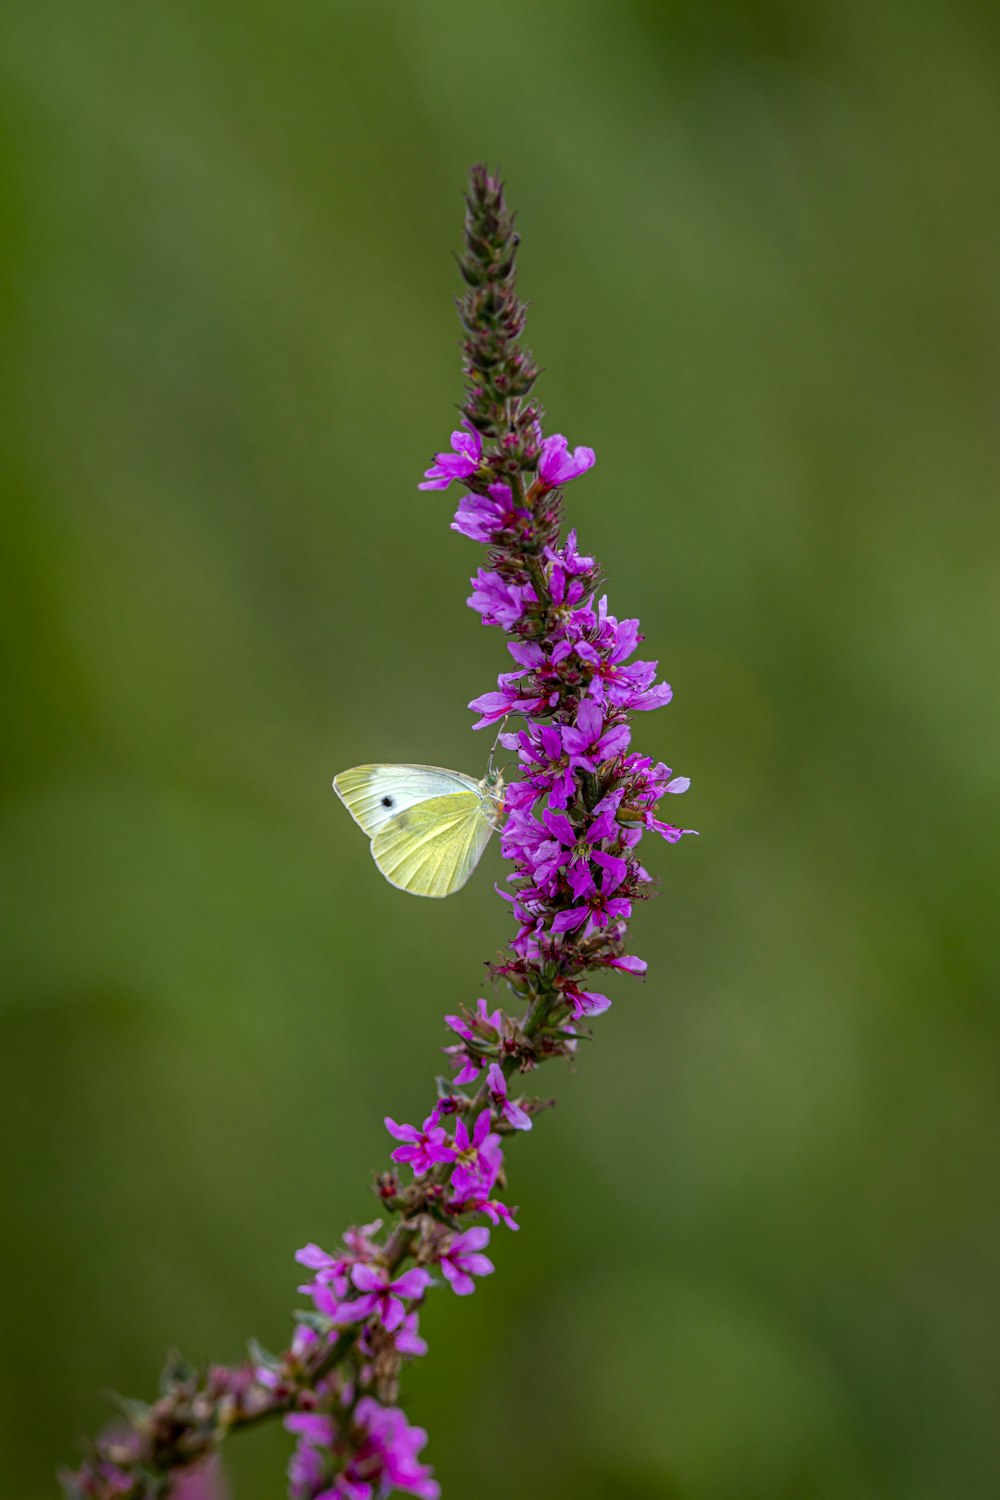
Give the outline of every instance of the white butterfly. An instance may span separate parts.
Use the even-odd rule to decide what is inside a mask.
[[[414,895],[444,898],[461,888],[474,870],[502,816],[502,776],[491,769],[481,781],[445,768],[412,764],[370,764],[349,769],[335,776],[332,786],[356,822],[370,838],[372,855],[380,871],[391,884]]]

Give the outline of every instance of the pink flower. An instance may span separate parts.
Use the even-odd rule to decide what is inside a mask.
[[[644,975],[648,966],[646,961],[634,955],[623,955],[619,957],[613,957],[607,960],[607,966],[613,968],[639,976]]]
[[[170,1494],[170,1500],[228,1500],[230,1492],[217,1459],[213,1458],[190,1468],[181,1469],[173,1479]]]
[[[596,992],[583,990],[573,982],[565,982],[560,985],[560,989],[568,1003],[572,1006],[574,1019],[582,1019],[597,1016],[611,1008],[610,998]]]
[[[630,731],[627,724],[620,723],[607,726],[601,708],[589,697],[581,702],[577,711],[575,727],[567,724],[562,731],[563,745],[570,758],[568,765],[594,772],[603,761],[612,759],[629,747]]]
[[[451,1185],[457,1199],[488,1195],[499,1174],[503,1159],[499,1136],[490,1132],[491,1112],[485,1108],[478,1117],[471,1134],[462,1120],[457,1120],[453,1145],[458,1163],[451,1177]]]
[[[364,1500],[385,1495],[394,1489],[416,1496],[420,1500],[438,1500],[441,1488],[433,1478],[431,1469],[418,1461],[417,1454],[426,1445],[427,1435],[424,1429],[410,1425],[401,1409],[384,1407],[370,1397],[364,1397],[355,1408],[355,1420],[367,1432],[366,1440],[353,1458],[344,1478],[361,1481],[354,1490],[341,1490],[344,1500]]]
[[[298,1436],[298,1444],[289,1466],[291,1500],[375,1500],[397,1490],[424,1500],[438,1500],[441,1491],[428,1466],[418,1462],[417,1455],[427,1442],[426,1431],[410,1425],[401,1409],[385,1407],[368,1395],[359,1400],[353,1414],[354,1444],[345,1459],[341,1456],[344,1434],[339,1434],[333,1418],[326,1415],[294,1412],[285,1418],[284,1427]],[[329,1461],[336,1443],[339,1460],[335,1476],[329,1476]]]
[[[389,1133],[397,1139],[407,1143],[391,1152],[392,1161],[410,1164],[416,1177],[422,1177],[434,1164],[454,1160],[455,1156],[449,1145],[446,1131],[438,1125],[436,1113],[426,1118],[421,1129],[409,1124],[398,1124],[390,1117],[385,1117],[384,1122]]]
[[[497,1009],[491,1013],[485,999],[481,997],[477,1001],[477,1010],[475,1016],[467,1017],[447,1014],[444,1019],[447,1025],[461,1037],[466,1046],[453,1046],[444,1049],[454,1060],[461,1063],[461,1067],[454,1080],[456,1086],[471,1082],[477,1077],[485,1062],[478,1048],[494,1043],[499,1039],[501,1031],[501,1011]],[[440,1103],[434,1114],[440,1118]]]
[[[462,1212],[480,1212],[487,1216],[496,1227],[502,1220],[510,1230],[518,1231],[520,1226],[515,1220],[513,1211],[506,1205],[495,1199],[473,1199],[463,1206]]]
[[[555,488],[581,475],[592,467],[596,460],[594,451],[588,447],[578,447],[569,454],[567,439],[560,434],[545,439],[542,445],[538,469],[539,476],[546,488]]]
[[[429,1273],[420,1268],[413,1268],[394,1280],[387,1268],[365,1265],[357,1265],[352,1269],[351,1280],[362,1296],[340,1305],[337,1316],[341,1322],[354,1322],[377,1314],[386,1329],[391,1332],[403,1323],[406,1313],[403,1299],[422,1297],[430,1281]]]
[[[396,1333],[396,1349],[400,1354],[412,1357],[421,1357],[427,1354],[428,1348],[427,1343],[419,1333],[419,1318],[415,1311],[406,1316]]]
[[[487,1077],[487,1088],[494,1109],[516,1130],[530,1130],[533,1122],[523,1108],[509,1100],[507,1090],[507,1081],[499,1065],[494,1063],[489,1066]]]
[[[464,480],[474,474],[479,467],[482,453],[482,441],[480,435],[473,430],[465,431],[459,430],[451,434],[452,453],[437,453],[434,464],[425,472],[425,480],[417,487],[422,490],[443,490],[448,488],[452,480]]]
[[[537,602],[537,597],[531,584],[515,584],[506,581],[495,572],[480,568],[472,580],[473,592],[467,602],[471,608],[480,613],[484,624],[491,625],[496,624],[505,629],[510,629],[520,621],[528,605]]]
[[[487,1256],[480,1253],[489,1242],[490,1231],[482,1227],[474,1227],[452,1239],[446,1250],[441,1253],[439,1259],[443,1273],[457,1295],[469,1295],[476,1289],[472,1277],[492,1274],[495,1268]]]
[[[492,544],[501,533],[515,528],[519,518],[530,517],[530,512],[515,506],[510,486],[504,483],[489,484],[486,496],[470,492],[463,493],[450,528],[473,540],[485,544]]]
[[[586,925],[587,931],[606,927],[612,922],[629,917],[631,913],[631,902],[626,898],[613,896],[626,876],[627,865],[625,860],[596,851],[592,860],[604,868],[600,890],[595,884],[589,866],[570,866],[568,879],[580,904],[556,913],[551,927],[552,933],[564,933]]]

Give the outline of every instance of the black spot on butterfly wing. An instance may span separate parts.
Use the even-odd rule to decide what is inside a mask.
[[[385,795],[381,800],[382,807],[391,808],[394,806],[394,800],[391,796]]]

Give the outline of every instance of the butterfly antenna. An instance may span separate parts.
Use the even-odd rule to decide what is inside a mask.
[[[496,780],[496,770],[494,762],[495,752],[509,715],[506,715],[501,722],[489,754],[488,761],[488,774],[491,780]]]

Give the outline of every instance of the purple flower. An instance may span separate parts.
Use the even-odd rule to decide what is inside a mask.
[[[499,1008],[490,1013],[486,999],[481,997],[476,1000],[476,1014],[465,1018],[455,1015],[446,1015],[444,1019],[447,1025],[461,1036],[464,1040],[472,1042],[480,1038],[491,1040],[490,1033],[496,1037],[500,1035],[502,1023],[502,1013]]]
[[[440,1490],[429,1467],[419,1462],[417,1456],[428,1440],[423,1429],[410,1426],[401,1409],[385,1407],[367,1395],[357,1402],[351,1421],[352,1449],[345,1448],[346,1433],[340,1436],[330,1415],[294,1412],[285,1418],[285,1428],[298,1435],[299,1442],[289,1467],[291,1500],[376,1500],[394,1490],[417,1496],[421,1500],[438,1500]],[[339,1473],[329,1477],[329,1461],[336,1443]]]
[[[471,492],[463,493],[450,528],[473,540],[485,544],[491,544],[504,532],[514,529],[520,517],[530,516],[530,512],[515,506],[510,486],[501,482],[489,485],[486,496]]]
[[[604,868],[599,890],[587,865],[570,871],[569,878],[579,905],[557,912],[552,923],[552,933],[564,933],[586,925],[585,936],[594,928],[603,928],[615,921],[626,918],[631,915],[631,902],[623,897],[615,897],[613,893],[621,886],[627,871],[627,861],[596,851],[592,859]]]
[[[537,602],[537,597],[531,584],[516,584],[504,580],[499,574],[480,568],[472,581],[474,591],[468,600],[469,606],[481,614],[484,624],[500,626],[505,629],[509,629],[519,622],[530,604]]]
[[[549,588],[554,605],[564,608],[579,604],[584,598],[596,574],[594,557],[580,555],[577,550],[577,535],[575,530],[571,530],[563,547],[557,550],[547,547],[545,555],[549,564],[548,577]]]
[[[284,1418],[285,1429],[297,1435],[299,1440],[288,1465],[289,1493],[291,1500],[323,1500],[335,1493],[328,1488],[326,1479],[328,1456],[337,1433],[331,1416],[312,1413],[292,1412]]]
[[[388,1336],[388,1340],[400,1356],[410,1358],[425,1356],[429,1347],[419,1332],[419,1314],[414,1311],[407,1314],[402,1323]],[[379,1325],[368,1323],[361,1328],[357,1346],[368,1359],[376,1359],[382,1353],[387,1339],[385,1332]]]
[[[592,699],[585,698],[578,708],[575,726],[566,726],[562,732],[563,745],[570,758],[568,765],[595,773],[601,763],[625,752],[630,741],[630,731],[627,724],[619,723],[608,726],[600,709]]]
[[[417,1455],[426,1444],[427,1434],[422,1428],[410,1426],[401,1409],[384,1407],[367,1395],[359,1401],[355,1410],[355,1421],[366,1433],[365,1440],[357,1451],[344,1476],[349,1481],[362,1481],[361,1486],[352,1493],[344,1490],[344,1500],[361,1500],[386,1495],[393,1489],[416,1496],[421,1500],[438,1500],[441,1488],[433,1478],[431,1469],[418,1461]]]
[[[478,1117],[471,1134],[462,1120],[457,1121],[453,1142],[457,1164],[451,1176],[451,1184],[456,1199],[460,1200],[468,1197],[488,1195],[499,1174],[503,1159],[499,1136],[490,1132],[491,1112],[485,1108]]]
[[[621,955],[623,956],[612,957],[606,960],[606,966],[617,969],[639,976],[644,975],[648,966],[645,960],[633,955]]]
[[[428,1348],[427,1343],[419,1333],[419,1317],[415,1311],[406,1315],[403,1322],[396,1331],[395,1344],[399,1354],[411,1357],[421,1357],[427,1354]]]
[[[569,454],[567,439],[560,434],[546,438],[542,444],[538,468],[539,477],[546,488],[561,486],[590,469],[596,461],[594,451],[588,447],[578,447]]]
[[[472,1277],[492,1274],[495,1268],[491,1260],[481,1252],[489,1243],[490,1231],[482,1227],[473,1227],[452,1239],[445,1250],[440,1253],[439,1259],[442,1272],[458,1296],[471,1294],[476,1288]]]
[[[392,1151],[390,1159],[402,1163],[409,1163],[416,1177],[421,1177],[435,1164],[454,1160],[454,1153],[450,1148],[446,1131],[437,1124],[436,1114],[432,1114],[424,1122],[422,1128],[407,1124],[398,1124],[390,1117],[385,1117],[384,1123],[391,1136],[406,1143]]]
[[[499,1065],[495,1063],[490,1065],[487,1075],[487,1087],[493,1107],[515,1130],[530,1130],[533,1122],[523,1108],[509,1100],[507,1090],[507,1081]]]
[[[331,1416],[313,1413],[294,1412],[286,1416],[283,1424],[288,1431],[305,1438],[314,1445],[320,1447],[330,1447],[333,1442],[335,1429]]]
[[[486,999],[478,998],[476,1015],[467,1018],[454,1015],[445,1016],[445,1023],[460,1036],[466,1045],[454,1046],[444,1049],[456,1061],[461,1063],[460,1071],[455,1075],[454,1084],[460,1086],[475,1079],[485,1064],[485,1059],[479,1049],[496,1044],[501,1034],[501,1013],[499,1009],[489,1013]],[[439,1116],[439,1106],[434,1113]]]
[[[295,1260],[316,1272],[314,1282],[298,1289],[315,1297],[318,1289],[331,1288],[335,1298],[344,1296],[348,1286],[350,1271],[354,1264],[375,1259],[380,1252],[371,1236],[381,1228],[381,1220],[358,1228],[352,1226],[345,1234],[345,1249],[340,1255],[331,1255],[316,1244],[310,1243],[295,1253]],[[322,1306],[320,1311],[328,1311],[328,1306]]]
[[[465,1211],[484,1213],[495,1226],[502,1221],[511,1230],[518,1231],[520,1226],[515,1220],[511,1209],[497,1199],[475,1199],[470,1201]]]
[[[544,882],[565,866],[568,854],[571,861],[586,863],[603,841],[612,839],[619,832],[613,805],[600,805],[595,810],[596,815],[586,829],[577,829],[565,814],[546,808],[541,816],[545,826],[553,839],[534,852],[535,882]]]
[[[425,472],[425,480],[417,487],[422,490],[443,490],[448,488],[452,480],[465,480],[475,473],[479,467],[482,455],[482,439],[475,430],[459,431],[451,433],[452,453],[437,453],[434,464]]]
[[[339,1321],[354,1322],[377,1314],[386,1329],[391,1332],[403,1323],[406,1312],[403,1300],[422,1297],[430,1281],[429,1273],[420,1268],[413,1268],[394,1280],[386,1267],[356,1265],[352,1270],[351,1277],[353,1284],[362,1295],[354,1300],[343,1303],[338,1310]]]
[[[572,1008],[574,1020],[590,1018],[601,1014],[611,1008],[610,998],[596,992],[584,990],[571,981],[564,981],[560,986],[561,993]]]
[[[487,693],[471,701],[468,706],[481,714],[481,718],[471,727],[475,729],[485,727],[502,719],[514,712],[529,714],[541,707],[545,701],[543,697],[527,698],[521,696],[518,688],[512,680],[500,678],[500,691]]]

